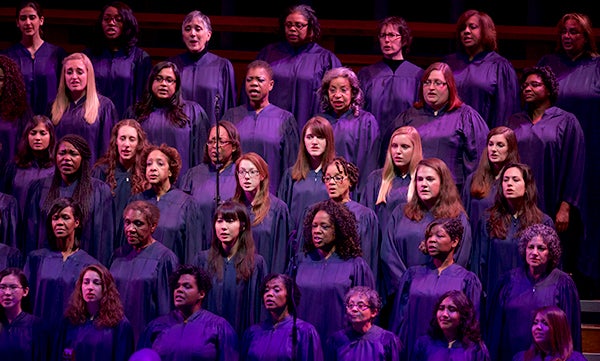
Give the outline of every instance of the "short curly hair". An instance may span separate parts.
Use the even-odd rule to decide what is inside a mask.
[[[0,93],[7,95],[0,98],[0,115],[4,118],[3,120],[13,121],[17,120],[24,115],[28,108],[28,101],[25,83],[18,64],[6,55],[0,55],[0,68],[4,73],[4,82]]]
[[[212,289],[212,281],[210,276],[208,272],[201,268],[194,265],[186,264],[180,264],[177,268],[169,277],[169,285],[172,292],[173,292],[177,289],[177,285],[181,276],[186,274],[191,275],[195,278],[198,290],[207,293]]]
[[[358,182],[359,177],[360,173],[359,169],[356,165],[351,162],[347,161],[343,156],[337,156],[323,168],[325,174],[330,165],[335,165],[338,172],[347,176],[350,183],[350,190],[354,190]],[[324,179],[323,178],[323,183],[326,183]]]
[[[540,237],[548,248],[549,255],[548,266],[550,271],[559,265],[562,253],[560,239],[555,229],[544,224],[538,223],[530,226],[521,231],[518,236],[519,240],[518,248],[519,253],[525,264],[526,264],[526,251],[528,243],[536,237]]]
[[[541,78],[544,85],[548,91],[550,100],[553,105],[556,103],[558,97],[559,89],[559,85],[554,73],[549,66],[535,66],[533,67],[529,67],[524,69],[521,77],[521,86],[525,83],[529,75],[537,75]],[[521,93],[524,88],[522,87]]]
[[[145,149],[141,158],[141,174],[145,176],[147,167],[147,159],[151,152],[157,150],[161,152],[167,156],[169,164],[169,169],[171,173],[169,180],[173,185],[178,178],[180,172],[182,167],[182,162],[181,157],[179,153],[176,148],[168,146],[168,145],[164,143],[159,146],[155,145],[150,145]]]
[[[366,297],[368,301],[369,307],[372,311],[379,313],[383,305],[382,300],[377,291],[369,287],[365,286],[355,286],[348,291],[344,296],[344,300],[346,304],[349,302],[350,298],[356,295],[361,295]]]
[[[441,226],[446,232],[452,241],[458,240],[459,242],[456,248],[460,247],[460,242],[462,239],[464,231],[464,227],[459,217],[454,218],[441,218],[435,219],[428,224],[425,231],[425,240],[432,236],[433,232],[433,228],[437,226]]]
[[[305,254],[317,249],[312,241],[312,225],[315,215],[320,211],[326,212],[329,216],[334,227],[334,233],[336,249],[335,251],[342,259],[346,260],[361,256],[362,254],[355,216],[343,205],[338,203],[330,199],[316,203],[311,207],[305,217],[303,225],[304,239],[304,248]]]

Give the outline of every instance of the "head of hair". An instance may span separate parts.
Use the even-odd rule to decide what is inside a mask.
[[[182,31],[184,30],[185,26],[191,22],[196,18],[198,18],[203,23],[206,30],[210,32],[212,32],[212,26],[210,18],[199,10],[193,10],[187,14],[182,22]]]
[[[39,19],[44,17],[44,11],[41,5],[36,1],[21,1],[17,7],[16,8],[16,17],[18,21],[21,10],[28,7],[33,9],[36,13]],[[40,26],[39,32],[41,37],[42,35],[43,37],[43,30]]]
[[[80,203],[70,198],[62,197],[54,200],[48,212],[48,215],[46,219],[46,232],[50,249],[56,251],[63,251],[66,245],[59,244],[54,233],[52,225],[52,219],[53,215],[57,214],[70,207],[72,211],[74,219],[80,223],[75,230],[75,240],[74,249],[79,248],[79,239],[83,228],[84,216]]]
[[[315,216],[319,211],[323,211],[327,213],[333,226],[334,232],[334,237],[335,251],[342,259],[346,260],[357,257],[362,255],[359,236],[357,230],[356,219],[353,213],[345,206],[330,199],[315,204],[309,209],[304,219],[303,225],[304,239],[304,250],[306,254],[316,249],[312,240],[312,224]]]
[[[536,66],[532,67],[524,68],[521,78],[521,84],[524,84],[527,80],[528,76],[533,74],[538,75],[541,79],[545,87],[549,94],[550,103],[554,105],[557,101],[559,89],[559,85],[554,73],[549,66]]]
[[[569,20],[573,20],[581,27],[582,33],[585,39],[584,49],[584,53],[588,56],[594,57],[598,56],[598,53],[595,36],[590,18],[586,14],[580,13],[565,13],[558,22],[556,27],[557,29],[557,37],[556,52],[565,53],[565,51],[562,45],[562,33],[566,27],[566,22]]]
[[[410,219],[414,221],[420,221],[428,210],[432,213],[435,218],[447,217],[448,218],[454,218],[465,212],[463,207],[461,198],[455,183],[451,172],[445,162],[438,158],[425,158],[418,163],[414,178],[418,178],[419,170],[425,167],[433,169],[440,179],[440,187],[436,202],[429,210],[425,203],[419,196],[416,187],[416,180],[413,184],[413,192],[414,196],[409,200],[404,209],[404,214]]]
[[[285,34],[285,24],[287,16],[294,13],[299,13],[306,18],[308,24],[307,27],[307,42],[316,42],[320,39],[321,35],[321,28],[315,11],[310,5],[304,4],[300,4],[288,7],[280,19],[280,29],[281,33]]]
[[[458,327],[458,331],[457,338],[467,345],[481,342],[481,337],[479,323],[474,305],[464,292],[459,290],[452,290],[444,293],[437,301],[433,310],[433,316],[430,322],[430,326],[428,333],[433,339],[444,340],[445,338],[437,320],[437,311],[442,303],[446,298],[450,298],[455,305],[458,311],[460,319]]]
[[[238,130],[234,124],[228,121],[224,120],[220,120],[218,123],[219,127],[224,129],[227,134],[230,142],[231,140],[231,145],[234,149],[231,156],[233,162],[236,162],[240,157],[243,154],[241,144],[240,135]],[[204,153],[203,164],[212,164],[212,161],[210,157],[208,144],[205,144],[204,149]],[[216,128],[216,124],[210,129]],[[221,130],[219,128],[219,133]]]
[[[142,215],[147,223],[152,226],[156,226],[158,224],[160,217],[160,212],[159,208],[155,205],[147,201],[138,200],[128,203],[123,212],[123,217],[130,211],[139,211]]]
[[[119,1],[114,1],[105,5],[102,9],[97,20],[96,29],[98,33],[98,38],[100,41],[96,42],[95,47],[101,44],[106,44],[108,41],[105,36],[102,28],[102,24],[105,12],[110,7],[115,8],[122,19],[122,25],[121,34],[116,42],[119,47],[123,48],[128,52],[137,44],[139,31],[138,22],[131,8],[126,3]],[[95,50],[100,52],[100,49]]]
[[[4,73],[4,79],[0,99],[0,115],[4,121],[18,121],[25,113],[28,109],[28,98],[24,80],[20,69],[16,62],[7,56],[5,55],[0,55],[0,68]]]
[[[351,162],[347,161],[343,156],[336,156],[333,160],[326,165],[323,170],[323,174],[327,173],[327,168],[333,165],[339,173],[347,176],[350,184],[350,190],[354,190],[358,182],[359,177],[360,173],[358,167]]]
[[[274,74],[273,70],[271,66],[268,62],[258,59],[260,60],[255,60],[249,63],[247,67],[247,71],[252,70],[250,69],[260,68],[264,69],[268,75],[270,79],[273,79],[274,75]]]
[[[360,86],[359,80],[356,74],[349,67],[339,67],[328,70],[324,75],[322,81],[321,86],[318,90],[318,95],[320,99],[320,107],[322,111],[327,112],[333,111],[333,108],[330,102],[329,93],[329,88],[332,81],[337,78],[346,78],[349,82],[351,89],[351,97],[349,110],[351,110],[354,116],[358,116],[360,110],[364,103],[364,96]]]
[[[314,116],[307,121],[302,130],[301,135],[297,159],[291,170],[292,179],[297,181],[305,179],[311,169],[311,157],[306,147],[305,140],[306,133],[310,130],[313,135],[319,138],[324,138],[326,142],[325,149],[321,157],[321,169],[325,168],[326,164],[332,161],[335,156],[335,147],[333,129],[330,122],[326,119],[320,116]]]
[[[457,21],[456,34],[457,43],[459,48],[462,48],[461,33],[467,26],[467,21],[474,16],[478,19],[481,35],[480,43],[485,51],[497,51],[497,37],[495,25],[491,17],[487,13],[480,11],[471,9],[462,13]]]
[[[27,277],[22,269],[17,267],[7,267],[0,271],[0,282],[6,277],[12,275],[16,277],[20,286],[24,290],[29,289],[29,283]],[[23,311],[30,312],[31,310],[30,299],[29,294],[21,299],[21,307]],[[4,307],[0,307],[0,323],[6,322],[6,316],[4,312]]]
[[[261,297],[263,297],[267,291],[266,287],[269,282],[276,279],[280,280],[284,286],[287,294],[286,300],[286,304],[288,312],[292,315],[296,313],[296,309],[300,303],[301,296],[301,292],[296,282],[292,278],[285,274],[270,273],[263,279],[261,287]]]
[[[189,275],[193,276],[196,282],[199,291],[203,291],[207,294],[212,288],[212,283],[211,278],[207,271],[200,267],[194,265],[188,264],[180,264],[176,269],[169,277],[169,285],[172,293],[177,289],[177,288],[180,277],[184,275]]]
[[[459,248],[464,232],[464,227],[459,217],[455,218],[439,218],[435,219],[428,224],[425,231],[425,238],[426,240],[434,234],[433,229],[437,226],[441,226],[448,235],[452,241],[459,241],[455,250]]]
[[[56,141],[56,137],[53,123],[46,115],[35,115],[27,121],[20,138],[17,153],[15,157],[15,162],[18,167],[23,168],[28,168],[32,166],[35,161],[40,168],[51,168],[54,164],[54,150]],[[43,124],[47,131],[50,138],[48,147],[39,154],[35,154],[30,145],[29,140],[29,133],[40,124]]]
[[[141,174],[145,176],[147,167],[146,163],[149,156],[153,151],[159,151],[164,154],[167,158],[169,166],[169,170],[171,173],[169,180],[172,186],[177,180],[182,166],[182,162],[181,157],[179,153],[175,147],[171,147],[164,143],[158,146],[151,144],[145,148],[142,155],[140,164],[141,170]]]
[[[423,158],[422,143],[420,135],[417,129],[411,126],[403,126],[396,129],[392,134],[389,141],[382,173],[382,180],[377,199],[376,204],[386,203],[388,195],[392,188],[392,182],[397,176],[402,175],[394,163],[392,153],[392,143],[395,136],[402,135],[407,136],[412,144],[413,148],[412,157],[409,162],[408,167],[408,173],[410,176],[410,182],[407,196],[407,200],[412,198],[414,190],[413,184],[417,165]]]
[[[366,298],[370,309],[378,313],[381,311],[382,305],[382,301],[377,291],[369,287],[363,286],[355,286],[350,289],[344,296],[344,302],[347,304],[352,297],[357,295],[362,296]]]
[[[495,169],[490,160],[488,154],[487,145],[482,152],[478,166],[474,173],[471,185],[470,192],[473,197],[477,199],[485,198],[489,193],[496,178]],[[503,165],[520,162],[520,159],[516,136],[513,130],[504,126],[499,126],[489,130],[486,140],[486,144],[489,144],[491,137],[498,135],[502,135],[506,139],[507,155]],[[505,168],[501,167],[500,171]]]
[[[410,29],[407,23],[404,18],[397,16],[389,16],[379,22],[378,27],[378,35],[380,34],[383,28],[387,26],[391,26],[397,30],[401,37],[401,42],[402,54],[405,55],[409,53],[412,42],[412,34]]]
[[[518,247],[519,253],[524,264],[526,264],[526,250],[529,242],[530,242],[536,237],[540,237],[548,249],[548,259],[547,272],[549,272],[559,265],[562,252],[561,248],[560,239],[555,229],[544,224],[538,223],[529,226],[523,230],[518,234],[519,240]]]
[[[460,107],[463,103],[459,96],[456,82],[452,70],[449,65],[443,62],[435,62],[428,67],[424,72],[421,78],[419,91],[418,92],[418,101],[413,105],[417,108],[423,108],[426,104],[423,92],[423,83],[428,80],[431,73],[436,70],[441,72],[445,79],[447,90],[448,88],[448,106],[447,111],[449,112]]]
[[[549,330],[549,341],[550,351],[547,355],[548,350],[545,350],[534,341],[530,347],[525,353],[525,360],[533,360],[536,355],[549,356],[557,357],[551,359],[562,360],[568,360],[573,352],[573,343],[569,321],[564,311],[555,305],[539,307],[534,314],[534,318],[539,316],[545,320]]]
[[[255,226],[261,223],[267,215],[269,211],[271,202],[269,190],[269,171],[267,163],[259,154],[253,152],[249,152],[241,155],[236,161],[236,170],[240,170],[240,163],[244,160],[251,162],[256,167],[259,172],[259,177],[263,177],[260,181],[254,197],[251,203],[252,208],[255,218],[252,225]],[[233,200],[246,204],[249,200],[240,183],[239,176],[236,175],[236,188]]]
[[[228,200],[219,205],[215,211],[212,224],[212,240],[208,258],[208,269],[211,274],[216,275],[218,280],[223,280],[223,257],[226,255],[220,241],[217,236],[215,225],[218,218],[221,218],[228,222],[239,221],[240,225],[239,234],[237,240],[237,251],[233,257],[234,259],[237,280],[247,280],[251,277],[254,267],[255,244],[253,238],[251,220],[246,207],[242,204],[232,200]]]

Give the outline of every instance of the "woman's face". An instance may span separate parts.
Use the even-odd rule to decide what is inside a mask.
[[[220,125],[219,130],[219,143],[218,154],[217,152],[216,131],[216,127],[214,127],[210,130],[209,137],[207,144],[209,156],[214,165],[217,161],[217,153],[218,155],[218,159],[221,164],[228,164],[232,159],[232,155],[235,150],[237,150],[228,134],[226,129]]]
[[[153,80],[152,87],[152,91],[155,97],[159,99],[169,99],[175,94],[176,88],[176,75],[171,67],[165,67],[157,74]]]
[[[151,185],[161,185],[170,182],[169,178],[172,174],[170,170],[169,161],[169,157],[159,150],[154,150],[148,154],[146,165],[146,178]]]
[[[351,323],[363,323],[371,321],[376,317],[377,311],[372,309],[368,299],[365,295],[359,294],[353,294],[349,299],[345,306],[346,306],[346,314],[348,318]]]
[[[259,66],[248,69],[246,74],[245,81],[245,90],[249,100],[254,103],[259,103],[266,99],[273,88],[274,82],[268,72],[264,67]]]
[[[99,303],[103,296],[103,286],[102,281],[100,275],[96,271],[92,270],[87,270],[83,276],[81,289],[84,301],[87,303]]]
[[[133,248],[142,248],[151,242],[153,233],[157,225],[150,224],[146,216],[138,210],[130,209],[124,214],[124,230],[127,241]]]
[[[136,151],[139,141],[137,130],[133,127],[127,125],[123,125],[118,129],[116,142],[117,146],[117,150],[119,155],[120,161],[123,164],[135,159]]]
[[[334,244],[335,240],[335,227],[328,213],[323,210],[319,210],[315,215],[313,219],[312,226],[312,239],[314,246],[318,249],[325,249],[330,247]]]
[[[349,198],[350,190],[350,181],[347,175],[343,171],[339,171],[337,164],[334,162],[327,167],[323,177],[326,188],[330,198],[339,201],[344,201]]]
[[[526,81],[521,85],[522,93],[522,97],[524,101],[529,104],[538,104],[545,101],[549,99],[550,93],[543,82],[542,78],[537,74],[530,74],[526,79]]]
[[[60,173],[65,177],[69,177],[75,175],[79,171],[82,161],[82,157],[80,153],[71,143],[65,141],[60,143],[57,150],[56,159],[56,164]]]
[[[473,15],[467,20],[465,24],[465,28],[461,30],[460,35],[462,45],[466,48],[476,48],[480,46],[481,36],[482,36],[480,27],[479,18],[477,15]]]
[[[212,32],[208,30],[205,24],[200,17],[195,17],[189,22],[184,25],[182,31],[182,37],[185,44],[188,50],[193,53],[198,53],[204,50],[208,41],[209,41],[212,35]]]
[[[284,23],[285,35],[286,39],[292,46],[296,46],[301,45],[307,42],[310,34],[308,24],[308,19],[305,18],[305,16],[298,12],[295,12],[288,15]]]
[[[457,239],[453,240],[448,234],[446,230],[441,225],[437,225],[432,228],[430,236],[427,238],[426,242],[427,250],[429,255],[434,258],[439,257],[443,258],[447,255],[457,247],[459,241]]]
[[[436,316],[438,324],[443,332],[447,330],[455,331],[459,328],[460,324],[460,314],[454,302],[450,297],[446,297],[441,303],[438,308],[436,312]]]
[[[121,36],[123,27],[123,19],[119,12],[117,8],[109,6],[104,12],[101,24],[104,35],[106,39],[111,40],[116,40]]]
[[[393,136],[390,142],[390,154],[395,167],[401,169],[403,173],[406,173],[413,157],[414,147],[413,143],[408,135],[404,134],[400,134]]]
[[[40,27],[44,24],[44,17],[39,17],[37,11],[31,7],[25,7],[19,11],[19,15],[17,19],[17,26],[21,32],[23,36],[34,36],[38,35],[40,31]]]
[[[320,137],[314,134],[312,128],[308,127],[306,131],[304,138],[304,144],[308,153],[311,157],[316,159],[320,159],[324,152],[326,148],[327,142],[325,137]]]
[[[440,192],[441,184],[441,179],[439,175],[433,168],[426,166],[421,166],[417,169],[415,182],[418,196],[421,200],[427,204],[433,205],[436,201],[439,196]]]
[[[73,59],[68,61],[64,65],[64,70],[65,82],[68,89],[71,93],[73,98],[76,100],[86,93],[88,77],[88,72],[86,67],[83,61],[79,59]]]
[[[526,261],[529,266],[533,268],[542,268],[548,265],[549,259],[549,253],[548,246],[540,236],[536,236],[531,239],[527,244],[526,249]]]
[[[51,223],[54,234],[57,239],[65,239],[70,237],[74,235],[76,230],[80,226],[80,221],[74,216],[72,207],[67,207],[51,215]]]
[[[564,50],[567,54],[574,56],[579,55],[584,49],[586,41],[583,32],[583,28],[577,21],[573,19],[568,19],[565,23],[564,29],[562,29],[561,34],[561,43]]]
[[[388,59],[401,59],[402,53],[402,37],[395,26],[391,24],[385,24],[381,29],[379,35],[379,42],[381,51],[384,57]]]
[[[194,276],[190,274],[182,274],[179,278],[176,287],[173,292],[174,300],[174,304],[176,308],[188,307],[192,307],[200,303],[205,296],[205,291],[200,291],[197,285],[197,282]]]
[[[509,152],[508,145],[506,138],[503,134],[497,134],[490,137],[487,146],[487,154],[489,161],[493,164],[503,164],[506,160]]]
[[[426,103],[435,110],[439,110],[447,104],[449,99],[449,92],[447,83],[444,74],[439,70],[432,70],[427,79],[423,83],[423,96]]]
[[[240,160],[239,166],[237,170],[238,177],[238,181],[242,189],[246,192],[250,193],[254,193],[258,191],[260,184],[264,179],[264,178],[260,173],[256,165],[247,159]]]
[[[512,167],[505,170],[502,182],[502,188],[504,196],[509,200],[514,199],[519,199],[525,196],[525,183],[523,179],[522,173],[520,169],[515,167]]]
[[[551,331],[547,319],[538,313],[534,318],[531,330],[533,339],[535,343],[543,347],[550,344]]]
[[[29,131],[28,136],[28,143],[30,147],[33,151],[43,151],[47,149],[50,143],[50,137],[51,139],[50,133],[46,127],[43,123],[38,123],[34,128]]]
[[[348,78],[344,77],[338,77],[333,79],[332,79],[329,85],[328,90],[329,101],[331,106],[336,114],[340,115],[346,112],[349,108],[351,103],[352,97],[352,87]]]
[[[263,301],[266,309],[269,311],[284,310],[287,306],[287,301],[288,297],[287,290],[284,283],[280,278],[274,278],[266,283],[265,287],[265,291],[263,295]]]
[[[0,305],[6,309],[11,308],[20,304],[22,299],[28,295],[29,289],[27,288],[23,288],[18,277],[14,274],[10,274],[3,277],[0,281]]]
[[[229,219],[225,219],[219,214],[215,222],[215,230],[217,237],[221,243],[227,246],[233,246],[237,241],[240,235],[241,231],[241,222],[238,220]]]

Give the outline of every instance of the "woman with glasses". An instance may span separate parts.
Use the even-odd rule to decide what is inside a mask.
[[[445,63],[437,62],[430,65],[425,71],[421,80],[421,90],[419,94],[419,100],[409,109],[399,114],[395,121],[397,127],[409,125],[415,127],[421,136],[423,148],[423,157],[428,158],[435,157],[441,159],[446,163],[460,192],[468,175],[475,171],[481,154],[485,146],[486,136],[489,130],[484,120],[476,110],[462,101],[459,96],[457,86],[451,68]]]
[[[245,152],[254,152],[262,156],[269,166],[270,180],[270,190],[274,195],[279,187],[282,173],[290,167],[294,161],[297,153],[299,136],[297,123],[292,113],[269,102],[269,94],[274,87],[273,70],[267,62],[260,60],[255,60],[248,65],[245,80],[245,90],[248,97],[247,103],[228,110],[222,118],[235,124],[240,133],[245,135],[242,138],[242,146]]]
[[[280,20],[280,32],[285,36],[285,40],[270,44],[260,50],[257,59],[266,61],[272,66],[274,74],[274,85],[270,95],[270,102],[292,113],[297,122],[297,128],[301,129],[308,120],[319,111],[319,99],[314,90],[319,88],[323,76],[327,70],[341,66],[341,62],[334,53],[322,47],[318,44],[321,34],[321,28],[314,9],[308,5],[302,4],[289,7]],[[245,94],[242,94],[242,104],[245,99]]]
[[[377,292],[369,287],[357,286],[350,289],[346,294],[344,298],[346,311],[345,315],[349,322],[349,326],[337,332],[326,342],[326,360],[360,360],[389,361],[398,360],[402,344],[396,335],[376,325],[376,319],[381,310],[382,302]]]
[[[270,175],[267,164],[264,159],[254,152],[249,152],[243,154],[236,162],[237,181],[235,194],[232,200],[243,204],[247,207],[252,223],[252,234],[257,252],[264,258],[271,272],[281,273],[285,271],[289,257],[288,242],[292,226],[288,208],[285,203],[269,192]]]
[[[191,195],[197,202],[202,219],[207,221],[203,222],[203,226],[201,230],[201,249],[208,249],[210,245],[213,226],[209,221],[213,217],[216,207],[224,201],[233,197],[235,193],[237,178],[235,163],[240,157],[242,153],[240,134],[235,125],[230,122],[221,120],[217,123],[219,127],[217,135],[217,127],[213,126],[210,130],[208,140],[204,148],[204,155],[202,163],[189,169],[184,175],[180,182],[182,190]]]
[[[378,123],[381,135],[381,148],[378,161],[379,166],[383,166],[387,157],[387,149],[394,127],[393,119],[401,112],[411,107],[418,98],[419,84],[423,69],[407,60],[405,58],[409,51],[412,40],[411,31],[403,17],[391,16],[384,19],[378,24],[377,33],[378,42],[383,58],[374,64],[362,68],[357,74],[365,100],[364,109],[373,114]]]
[[[208,46],[212,36],[212,25],[209,17],[198,10],[194,10],[187,14],[182,23],[181,29],[182,39],[187,51],[167,60],[176,64],[181,73],[182,85],[182,95],[184,99],[191,100],[198,102],[206,112],[211,125],[219,121],[226,110],[234,106],[237,100],[234,69],[230,60],[219,56],[209,51]]]
[[[444,57],[442,61],[450,66],[454,74],[459,95],[464,102],[474,108],[483,118],[490,129],[498,126],[505,125],[509,116],[519,110],[518,83],[517,73],[509,60],[497,53],[497,40],[495,24],[490,16],[484,12],[470,9],[462,13],[457,21],[456,28],[457,51]]]
[[[95,34],[88,48],[83,51],[90,59],[94,67],[97,88],[98,92],[110,98],[115,105],[118,115],[122,116],[127,108],[141,99],[145,83],[152,67],[151,59],[148,53],[137,46],[139,29],[137,20],[131,8],[126,4],[120,1],[113,1],[104,6],[98,17],[95,29]]]
[[[163,61],[154,66],[148,78],[147,85],[141,100],[127,110],[124,117],[136,119],[147,133],[149,142],[158,145],[164,143],[177,149],[181,156],[182,164],[181,169],[182,175],[190,168],[201,163],[202,145],[206,143],[210,126],[207,115],[202,107],[194,101],[184,100],[181,93],[181,78],[178,67],[172,62]]]

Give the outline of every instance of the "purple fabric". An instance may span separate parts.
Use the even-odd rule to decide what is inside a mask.
[[[457,340],[450,346],[446,340],[432,339],[429,335],[425,335],[418,338],[415,348],[414,356],[413,360],[418,361],[490,361],[490,356],[486,346],[483,342],[466,345],[459,340]]]
[[[21,253],[19,249],[15,247],[13,247],[0,243],[0,270],[2,270],[9,267],[13,267],[22,268],[23,264],[23,258]]]
[[[400,351],[402,347],[399,338],[391,332],[383,329],[379,326],[373,325],[366,333],[360,334],[349,328],[344,329],[337,332],[327,341],[326,357],[328,361],[348,361],[361,360],[384,361],[399,361]]]
[[[29,109],[20,117],[10,121],[1,117],[0,118],[0,166],[4,165],[11,161],[13,161],[18,150],[18,146],[25,125],[33,115]]]
[[[17,236],[17,231],[19,219],[19,214],[17,201],[12,195],[0,193],[0,243],[16,248],[21,246],[20,240]]]
[[[343,204],[354,214],[357,222],[359,239],[362,251],[362,257],[371,268],[375,280],[378,276],[380,246],[381,240],[381,236],[379,222],[377,216],[373,210],[361,204],[351,200]]]
[[[44,360],[48,339],[48,334],[46,334],[39,318],[25,312],[21,312],[12,322],[3,321],[0,325],[0,353],[4,359],[14,361],[21,361]]]
[[[463,205],[468,215],[472,231],[475,232],[477,226],[479,222],[485,215],[486,210],[494,204],[496,194],[499,187],[499,181],[497,180],[493,182],[488,193],[488,195],[483,198],[474,198],[471,193],[471,189],[474,173],[473,171],[466,179],[462,192],[462,199]]]
[[[22,217],[26,207],[27,193],[32,182],[45,178],[54,174],[55,167],[53,165],[47,168],[40,168],[37,162],[33,162],[31,167],[27,168],[21,168],[16,166],[16,163],[11,162],[6,165],[2,187],[2,192],[10,194],[16,198],[18,207],[19,216]]]
[[[573,351],[570,357],[569,357],[564,361],[587,361],[587,358],[586,358],[580,353],[576,351]],[[512,361],[524,361],[524,355],[525,351],[523,351],[518,353],[513,357]],[[533,361],[546,361],[550,359],[548,355],[547,357],[543,358],[539,355],[530,360]]]

